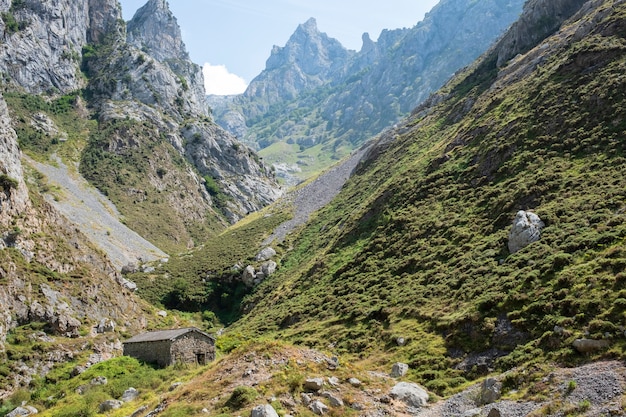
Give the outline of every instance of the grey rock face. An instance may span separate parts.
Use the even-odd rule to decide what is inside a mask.
[[[5,47],[0,50],[0,72],[7,75],[8,82],[19,86],[32,93],[55,92],[66,93],[83,87],[83,79],[80,73],[80,61],[83,47],[90,41],[97,40],[103,37],[105,32],[115,27],[116,23],[121,17],[121,11],[115,0],[63,0],[52,2],[25,2],[19,9],[10,11],[19,24],[20,29],[5,36]],[[4,33],[4,22],[2,28]]]
[[[392,366],[391,377],[396,378],[402,377],[405,376],[408,371],[409,367],[407,364],[401,363],[396,363]]]
[[[510,252],[514,253],[522,249],[530,244],[539,240],[541,236],[541,230],[545,225],[541,219],[535,213],[524,211],[519,211],[516,216],[509,235],[508,246]]]
[[[403,402],[409,407],[418,408],[424,406],[428,401],[429,396],[426,390],[414,383],[400,382],[393,387],[390,393],[391,397],[395,398]]]
[[[176,77],[166,84],[182,87],[182,93],[178,90],[179,97],[185,97],[189,105],[189,110],[199,115],[208,116],[208,108],[205,100],[204,81],[201,68],[190,61],[189,56],[183,41],[181,31],[176,19],[170,10],[166,0],[151,0],[138,10],[127,26],[127,42],[138,50],[143,51],[160,63],[168,66]]]
[[[6,179],[0,187],[0,225],[7,226],[12,216],[20,213],[24,213],[29,203],[28,193],[24,182],[21,161],[20,162],[21,152],[18,147],[17,136],[12,127],[7,107],[3,97],[0,94],[0,175],[4,175]],[[0,243],[0,248],[3,244],[4,243]],[[12,179],[15,183],[11,183]]]
[[[38,414],[38,410],[35,408],[31,406],[21,406],[16,408],[5,416],[8,417],[15,417],[28,416]]]
[[[278,413],[276,411],[271,405],[267,404],[265,405],[260,405],[256,407],[253,408],[251,413],[251,417],[278,417]]]

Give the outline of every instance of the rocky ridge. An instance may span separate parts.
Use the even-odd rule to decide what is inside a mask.
[[[326,144],[325,151],[342,158],[365,141],[393,125],[444,83],[453,73],[479,56],[518,16],[524,2],[520,0],[508,1],[470,2],[463,0],[442,1],[415,27],[408,29],[384,30],[375,43],[367,34],[363,34],[363,45],[359,52],[346,50],[336,41],[319,32],[313,19],[299,26],[283,49],[275,46],[264,71],[252,81],[244,95],[226,98],[214,97],[209,98],[216,119],[219,124],[248,143],[263,149],[275,142],[299,145],[299,152],[320,144]],[[281,163],[281,156],[263,150],[264,155],[276,163]],[[286,177],[295,175],[301,177],[305,174],[291,172]]]

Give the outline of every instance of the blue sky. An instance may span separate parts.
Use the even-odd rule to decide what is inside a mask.
[[[183,37],[193,61],[204,67],[207,84],[207,92],[215,94],[229,94],[241,92],[249,82],[262,71],[274,45],[283,46],[298,26],[313,16],[317,21],[318,29],[337,39],[347,48],[357,50],[361,48],[361,36],[366,31],[374,41],[383,29],[393,29],[415,26],[439,0],[269,0],[262,1],[237,0],[167,0],[182,29]],[[126,21],[130,19],[136,10],[148,0],[120,0]]]

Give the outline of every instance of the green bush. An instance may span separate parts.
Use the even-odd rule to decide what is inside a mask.
[[[259,395],[258,391],[255,388],[246,386],[237,386],[233,391],[231,395],[227,401],[226,400],[225,406],[233,410],[238,410],[242,408],[247,405],[251,404]]]

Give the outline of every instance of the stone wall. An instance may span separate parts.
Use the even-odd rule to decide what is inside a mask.
[[[213,341],[198,333],[193,332],[185,335],[177,339],[172,343],[171,350],[171,357],[174,362],[191,363],[198,363],[203,364],[215,360],[215,350]]]
[[[124,355],[133,357],[146,362],[155,363],[161,366],[167,366],[176,363],[188,363],[193,364],[198,363],[203,364],[215,360],[215,349],[213,340],[195,332],[190,332],[180,337],[173,341],[169,340],[144,342],[130,343],[124,344]]]
[[[171,341],[167,340],[157,341],[133,343],[124,344],[124,355],[133,357],[145,362],[156,363],[161,366],[166,366],[172,364],[172,358],[170,354],[170,349]]]

